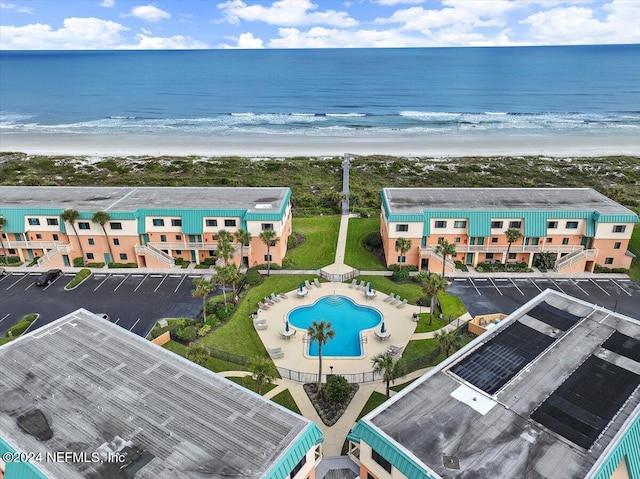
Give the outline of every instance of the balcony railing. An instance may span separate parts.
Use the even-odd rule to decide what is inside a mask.
[[[64,243],[60,241],[14,241],[5,239],[4,241],[5,248],[10,249],[41,249],[46,250],[53,249],[60,246],[64,246]]]
[[[37,262],[38,266],[43,266],[50,260],[57,255],[61,253],[69,253],[72,249],[71,244],[56,243],[52,248],[48,250],[46,254],[39,258]]]
[[[148,255],[167,265],[171,266],[175,266],[175,259],[171,256],[158,249],[157,249],[149,244],[145,245],[135,245],[134,248],[136,254],[143,255]]]
[[[206,250],[213,251],[217,250],[219,246],[219,242],[215,241],[216,242],[147,242],[146,244],[159,250]],[[233,254],[235,255],[240,252],[241,246],[234,244],[235,249]],[[244,251],[247,252],[251,249],[248,246],[244,246]]]
[[[510,253],[540,253],[544,252],[555,253],[571,253],[576,251],[580,251],[584,248],[579,245],[552,245],[545,243],[541,243],[537,245],[530,245],[514,244],[511,246]],[[509,245],[463,245],[456,243],[456,253],[506,253]],[[420,255],[430,255],[433,250],[434,246],[420,248]]]

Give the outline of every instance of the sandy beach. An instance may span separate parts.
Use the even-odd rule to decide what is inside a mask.
[[[456,157],[467,156],[521,156],[541,155],[561,157],[579,156],[586,157],[617,155],[640,156],[640,141],[633,135],[626,132],[618,132],[597,136],[570,133],[556,134],[487,133],[422,136],[360,136],[356,137],[336,136],[266,135],[262,134],[240,135],[190,135],[185,133],[136,135],[132,134],[78,134],[59,132],[54,133],[2,132],[0,136],[0,151],[11,151],[45,155],[85,155],[89,156],[160,155],[185,156],[191,155],[214,156],[256,156],[275,157],[340,155],[346,152],[364,155],[377,154],[403,156]]]

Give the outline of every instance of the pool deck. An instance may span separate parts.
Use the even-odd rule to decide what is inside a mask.
[[[274,360],[275,366],[305,373],[317,374],[318,366],[318,357],[305,357],[304,352],[306,345],[302,342],[306,331],[298,329],[295,335],[288,339],[281,338],[280,333],[284,331],[286,313],[297,307],[310,305],[320,298],[334,294],[347,297],[353,300],[356,304],[375,308],[383,315],[386,330],[390,335],[389,340],[379,341],[374,332],[379,331],[379,327],[363,332],[368,341],[363,345],[364,357],[353,358],[343,357],[327,357],[323,355],[323,374],[329,373],[329,366],[334,366],[333,374],[343,374],[371,372],[371,359],[378,354],[385,352],[391,344],[405,348],[414,333],[417,324],[412,319],[413,313],[419,311],[419,307],[406,304],[402,309],[383,300],[389,296],[379,291],[374,299],[367,298],[364,291],[345,283],[327,282],[321,284],[320,288],[312,286],[305,297],[299,297],[296,290],[286,292],[287,298],[275,303],[267,310],[259,310],[258,318],[266,320],[267,329],[257,331],[266,349],[281,348],[284,357]],[[333,318],[317,318],[329,321]]]

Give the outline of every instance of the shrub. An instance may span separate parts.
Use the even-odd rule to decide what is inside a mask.
[[[290,258],[287,257],[283,259],[282,264],[282,268],[284,269],[291,268],[296,265],[295,264],[294,261]]]
[[[430,297],[425,295],[426,296],[422,296],[418,301],[418,304],[422,306],[430,307],[431,299]]]
[[[382,240],[380,232],[376,231],[367,234],[363,240],[363,244],[366,249],[370,251],[375,250],[382,247]]]
[[[213,312],[219,321],[223,322],[229,318],[233,314],[234,310],[233,304],[228,304],[226,309],[224,303],[216,303],[213,308]]]
[[[617,273],[628,274],[630,270],[623,268],[610,268],[597,264],[596,264],[594,268],[594,273]]]
[[[175,260],[175,264],[180,267],[185,268],[191,263],[183,258],[176,258]]]
[[[182,342],[189,342],[193,341],[196,337],[196,328],[193,326],[187,326],[176,330],[175,334],[178,340]]]
[[[9,265],[14,265],[12,266],[21,265],[22,263],[22,261],[19,256],[7,256],[6,259]]]
[[[25,332],[35,320],[39,315],[32,313],[25,316],[15,325],[8,329],[5,336],[8,337],[15,337],[19,336]]]
[[[138,268],[138,267],[137,263],[130,263],[132,262],[126,263],[120,263],[112,262],[108,264],[108,268]]]
[[[535,256],[534,260],[533,265],[540,269],[542,271],[546,271],[553,268],[557,257],[556,253],[547,252],[543,252]]]
[[[104,262],[90,262],[92,263],[87,263],[86,266],[90,268],[102,268],[106,265],[105,264]]]
[[[270,263],[270,269],[273,270],[277,270],[281,269],[281,266],[275,263]],[[267,268],[267,264],[265,263],[255,266],[254,268],[262,270],[266,270]]]
[[[208,324],[206,324],[202,326],[197,330],[197,335],[200,337],[202,337],[206,335],[212,330],[212,326]]]
[[[458,260],[459,261],[455,261],[455,266],[457,270],[460,270],[464,272],[468,272],[468,267]]]
[[[28,265],[29,267],[34,266],[37,264],[39,257],[37,256],[35,256]]]
[[[409,278],[409,270],[406,268],[400,268],[402,269],[395,270],[392,274],[392,280],[396,282],[406,282]]]
[[[84,262],[82,257],[77,257],[73,259],[73,266],[76,267],[82,267],[84,266]]]
[[[91,272],[88,268],[84,268],[79,271],[71,282],[69,282],[65,288],[67,290],[75,288],[77,286],[88,277],[90,276]]]
[[[427,271],[423,271],[414,276],[414,281],[420,284],[427,281],[429,277],[430,273]]]
[[[350,392],[350,386],[346,378],[342,376],[338,375],[328,375],[327,378],[327,382],[324,388],[324,392],[327,398],[331,401],[341,403],[349,396]]]
[[[209,258],[205,258],[201,263],[203,265],[210,266],[215,265],[216,261],[217,261],[217,257],[207,257]]]
[[[261,283],[262,281],[262,277],[259,272],[257,268],[249,268],[246,273],[246,283],[251,286],[255,286]]]
[[[190,348],[186,355],[186,358],[195,363],[199,365],[204,366],[210,357],[209,353],[205,347],[199,346],[195,346]]]
[[[295,248],[297,245],[298,247],[298,241],[296,236],[292,234],[293,235],[289,235],[287,241],[287,249],[289,250]]]

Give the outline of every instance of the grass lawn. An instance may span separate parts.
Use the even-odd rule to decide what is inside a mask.
[[[287,252],[285,261],[288,260],[291,262],[286,269],[318,269],[334,262],[340,223],[340,216],[324,216],[322,217],[312,217],[302,218],[294,217],[292,225],[293,232],[305,236],[306,240],[303,244],[292,249]]]
[[[252,391],[257,393],[257,382],[253,378],[249,376],[243,377],[228,377],[227,379],[248,389]],[[262,387],[262,390],[261,394],[263,395],[278,386],[276,384],[272,384],[264,383]]]
[[[301,412],[298,407],[289,390],[287,389],[274,396],[271,400],[276,403],[296,413],[301,415]]]
[[[453,317],[457,318],[468,312],[462,301],[457,297],[451,294],[444,292],[438,293],[438,300],[439,300],[442,312],[445,317]]]
[[[387,270],[377,257],[365,249],[363,245],[363,239],[370,233],[380,231],[380,218],[351,218],[349,221],[345,255],[345,263],[359,270],[372,270],[376,271]]]
[[[433,317],[431,326],[429,323],[429,313],[421,313],[419,321],[416,328],[415,333],[419,333],[430,332],[438,330],[448,325],[448,321],[439,319],[437,314]]]
[[[407,362],[415,360],[419,358],[427,356],[438,350],[438,344],[436,339],[428,339],[424,340],[414,340],[409,342],[402,354],[402,358]],[[441,353],[427,364],[421,367],[435,366],[447,358],[444,353]],[[463,342],[462,346],[464,346],[473,340],[474,338],[464,335],[463,338]],[[455,351],[450,351],[451,356]],[[407,372],[411,372],[410,368]]]
[[[636,281],[640,281],[640,224],[637,224],[634,228],[632,234],[629,244],[629,249],[632,253],[636,254],[636,258],[632,261],[629,273],[629,276]]]
[[[396,283],[392,281],[390,277],[382,276],[375,276],[362,275],[358,276],[358,284],[360,281],[371,282],[373,289],[386,294],[393,292],[399,295],[403,298],[407,298],[410,304],[415,304],[418,299],[424,295],[419,284],[412,281],[405,283]]]
[[[209,358],[204,367],[214,372],[231,371],[237,371],[248,370],[248,367],[215,358]],[[186,346],[174,341],[170,341],[163,346],[165,348],[185,358],[189,348]]]
[[[374,391],[365,404],[362,410],[356,419],[358,420],[360,419],[370,412],[383,403],[387,400],[386,395],[378,392]]]
[[[414,382],[417,378],[416,378],[400,384],[393,385],[390,389],[396,392],[398,392],[402,390]]]

